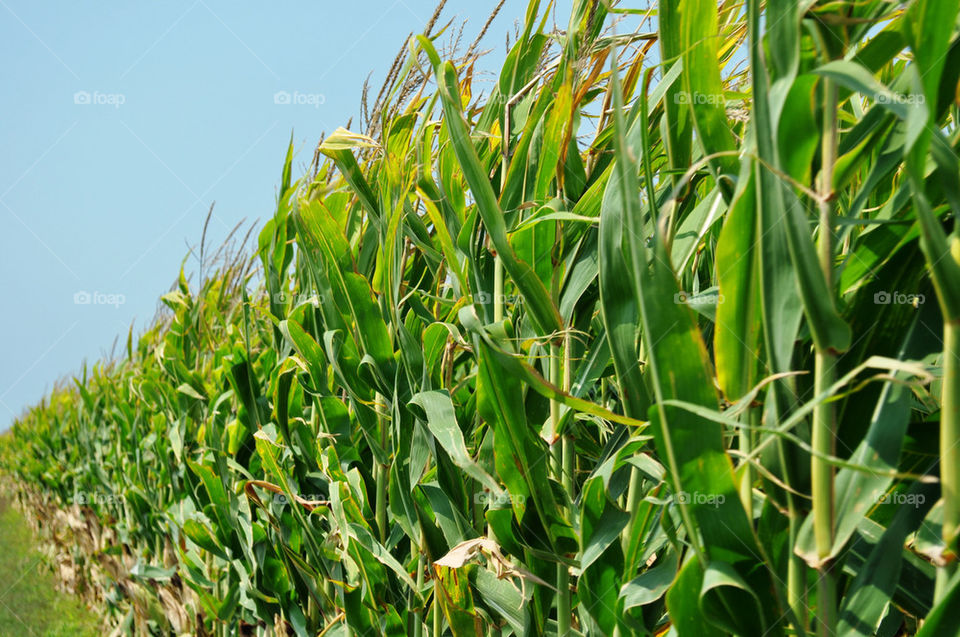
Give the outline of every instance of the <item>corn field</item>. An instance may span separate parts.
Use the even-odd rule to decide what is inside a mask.
[[[661,0],[653,5],[576,0],[566,28],[548,28],[549,3],[532,0],[493,82],[482,88],[476,47],[461,53],[440,45],[449,34],[434,20],[405,46],[361,127],[325,136],[306,175],[295,179],[292,143],[284,161],[275,214],[261,229],[254,250],[202,255],[199,278],[182,272],[151,329],[127,338],[125,353],[87,368],[22,416],[0,443],[5,485],[58,543],[72,588],[97,604],[114,634],[279,635],[315,636],[712,635],[959,635],[960,415],[960,172],[958,3],[944,0],[834,2]]]

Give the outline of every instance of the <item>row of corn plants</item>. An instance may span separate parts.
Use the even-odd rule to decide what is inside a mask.
[[[340,129],[323,140],[311,171],[294,181],[288,151],[274,217],[263,226],[253,260],[223,264],[193,283],[182,273],[154,327],[25,414],[3,440],[0,463],[24,501],[80,510],[114,533],[85,559],[92,566],[107,554],[125,556],[125,579],[100,578],[105,608],[119,633],[350,635],[957,635],[960,576],[956,568],[960,502],[960,244],[953,219],[960,208],[957,114],[960,59],[956,2],[659,0],[654,6],[576,0],[566,29],[547,30],[550,3],[532,0],[492,88],[482,94],[473,56],[447,62],[435,48],[444,32],[413,38],[395,64],[367,135]]]

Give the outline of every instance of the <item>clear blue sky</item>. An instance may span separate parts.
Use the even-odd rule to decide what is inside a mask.
[[[0,113],[0,257],[3,266],[0,281],[0,431],[25,407],[38,401],[58,379],[101,357],[119,334],[122,344],[132,320],[139,333],[154,316],[158,297],[170,287],[188,247],[198,243],[207,209],[216,200],[207,243],[216,245],[240,219],[264,221],[272,213],[285,147],[293,130],[296,151],[294,175],[303,174],[319,138],[358,116],[362,82],[372,70],[376,89],[408,33],[421,31],[433,11],[434,0],[289,1],[277,3],[235,3],[222,0],[188,0],[154,3],[0,0]],[[508,0],[483,43],[495,51],[483,66],[494,68],[504,55],[504,35],[525,12],[527,0]],[[444,15],[469,18],[465,39],[473,39],[496,0],[451,0]],[[274,103],[279,91],[290,94],[292,104]],[[570,0],[560,3],[561,23],[568,16]]]

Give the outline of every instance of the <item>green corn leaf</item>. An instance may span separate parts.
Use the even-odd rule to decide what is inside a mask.
[[[422,37],[421,44],[430,57],[433,64],[446,117],[445,123],[449,128],[454,149],[466,180],[477,203],[477,208],[493,244],[524,299],[531,309],[532,317],[540,328],[546,331],[560,331],[562,324],[558,312],[551,302],[547,290],[535,275],[529,265],[517,259],[508,241],[502,212],[492,187],[481,166],[469,137],[467,126],[461,111],[456,72],[450,63],[442,64],[431,43]]]
[[[467,450],[460,427],[457,422],[452,401],[446,392],[435,390],[414,395],[410,402],[423,410],[428,427],[436,440],[450,456],[454,463],[470,476],[480,482],[496,496],[502,491],[500,485],[473,460]]]
[[[706,156],[733,151],[737,144],[727,121],[725,106],[726,102],[721,77],[718,34],[718,4],[710,0],[681,0],[678,4],[679,28],[673,27],[673,23],[668,20],[669,35],[667,39],[675,53],[677,48],[672,44],[676,39],[676,31],[680,33],[683,87],[683,92],[674,95],[675,100],[681,99],[689,107],[698,140]],[[737,171],[736,157],[723,155],[709,160],[721,188],[732,194],[728,181],[721,180],[721,176],[732,177]],[[668,5],[666,9],[674,8]]]

